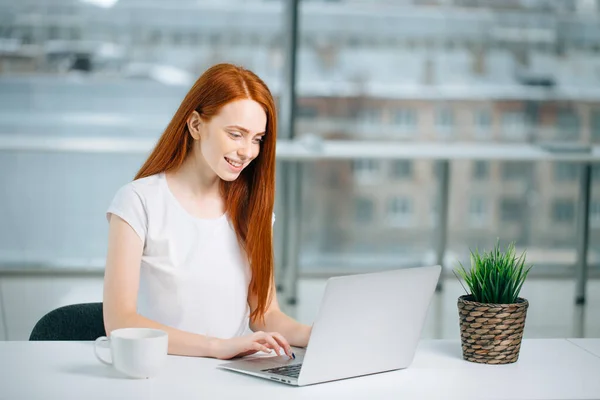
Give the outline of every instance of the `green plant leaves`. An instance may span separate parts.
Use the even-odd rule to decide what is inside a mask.
[[[511,304],[516,303],[521,289],[532,266],[526,267],[526,251],[517,257],[514,242],[510,243],[505,251],[501,250],[498,241],[492,251],[480,253],[478,249],[469,252],[471,265],[468,271],[459,261],[459,265],[453,272],[467,293],[473,295],[473,300],[481,303],[504,304]],[[465,283],[467,287],[461,283],[461,278]]]

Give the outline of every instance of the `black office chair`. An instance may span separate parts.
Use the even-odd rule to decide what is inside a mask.
[[[83,303],[60,307],[51,311],[44,316],[37,322],[32,331],[29,340],[32,341],[92,341],[101,336],[106,336],[103,318],[103,303]]]

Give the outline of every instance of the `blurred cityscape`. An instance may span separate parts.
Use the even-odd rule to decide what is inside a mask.
[[[295,138],[339,140],[444,144],[457,143],[541,145],[584,151],[600,142],[600,0],[385,0],[310,1],[300,1]],[[277,99],[282,95],[285,52],[284,5],[282,1],[32,0],[24,1],[0,0],[0,142],[3,136],[102,137],[158,137],[194,80],[208,67],[219,62],[233,62],[253,70],[267,82]],[[439,162],[424,160],[388,160],[318,161],[303,165],[300,262],[303,268],[370,267],[433,262],[439,203]],[[138,154],[47,154],[18,151],[0,153],[0,183],[5,190],[0,206],[0,259],[16,261],[73,260],[102,263],[106,244],[105,210],[117,187],[131,179],[144,158]],[[579,163],[464,160],[451,162],[447,262],[466,257],[470,248],[491,246],[497,241],[516,241],[533,263],[570,269],[575,262],[576,223],[581,167]],[[592,267],[598,268],[600,257],[600,164],[593,166],[589,258]]]

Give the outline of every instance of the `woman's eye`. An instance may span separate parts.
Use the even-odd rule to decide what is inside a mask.
[[[234,137],[235,138],[241,138],[242,136],[241,134],[234,132],[230,132],[230,136]]]
[[[259,137],[255,139],[255,143],[259,143],[263,142],[264,137],[263,139],[263,137]]]

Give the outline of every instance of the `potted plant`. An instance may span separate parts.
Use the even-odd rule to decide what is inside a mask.
[[[468,272],[459,261],[460,266],[454,270],[465,282],[469,290],[461,283],[467,294],[458,297],[458,305],[463,358],[467,361],[490,364],[505,364],[517,362],[523,334],[527,309],[529,304],[527,300],[518,296],[531,267],[525,268],[525,252],[516,258],[514,242],[509,244],[505,251],[501,251],[498,241],[493,250],[489,252],[470,251],[471,268]]]

